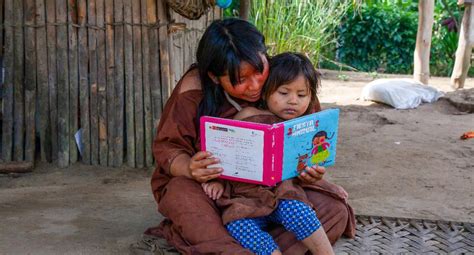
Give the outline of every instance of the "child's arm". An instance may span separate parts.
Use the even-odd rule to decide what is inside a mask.
[[[206,195],[208,195],[211,199],[215,200],[219,199],[222,195],[224,191],[224,186],[223,182],[214,180],[204,183],[201,184],[204,191]]]

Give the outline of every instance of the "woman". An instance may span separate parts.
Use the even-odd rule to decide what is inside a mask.
[[[237,19],[214,21],[206,30],[199,43],[197,51],[197,63],[189,69],[175,88],[164,109],[153,146],[153,150],[157,166],[151,181],[154,196],[158,204],[159,212],[167,218],[159,227],[151,229],[147,233],[163,237],[182,253],[223,253],[230,254],[251,253],[239,245],[228,233],[222,224],[220,213],[213,201],[203,191],[200,184],[218,177],[222,172],[221,168],[206,167],[219,162],[209,152],[200,152],[199,125],[199,117],[206,115],[232,118],[242,107],[254,105],[260,99],[263,85],[268,76],[269,68],[263,36],[251,23]],[[303,176],[305,191],[326,231],[329,239],[333,243],[343,234],[353,237],[355,228],[352,210],[346,203],[347,193],[341,188],[322,180],[322,174],[315,171],[310,171]],[[304,246],[297,242],[292,234],[278,227],[270,231],[284,252],[304,252]],[[320,110],[319,102],[315,102],[315,112]]]

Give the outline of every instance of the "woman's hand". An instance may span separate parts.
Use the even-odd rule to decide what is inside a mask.
[[[321,166],[313,165],[315,166],[307,167],[306,167],[304,171],[302,171],[298,177],[303,183],[312,184],[322,179],[322,178],[325,173],[325,168]]]
[[[188,168],[190,176],[195,180],[201,183],[203,183],[216,178],[220,176],[223,171],[223,169],[219,167],[206,168],[210,165],[216,164],[220,162],[219,159],[212,157],[212,154],[210,152],[202,151],[197,153],[190,159]]]
[[[224,187],[223,184],[217,181],[210,181],[212,182],[203,183],[201,184],[205,193],[212,199],[214,200],[219,199],[222,195],[224,191]]]

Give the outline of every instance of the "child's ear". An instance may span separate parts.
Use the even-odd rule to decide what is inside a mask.
[[[216,77],[213,73],[209,72],[208,71],[208,75],[212,81],[216,84],[219,84],[219,79],[218,81],[217,75]]]

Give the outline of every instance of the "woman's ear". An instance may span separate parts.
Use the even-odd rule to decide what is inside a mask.
[[[217,75],[216,77],[213,73],[209,72],[207,73],[210,78],[215,84],[219,84],[219,79],[218,81]]]

